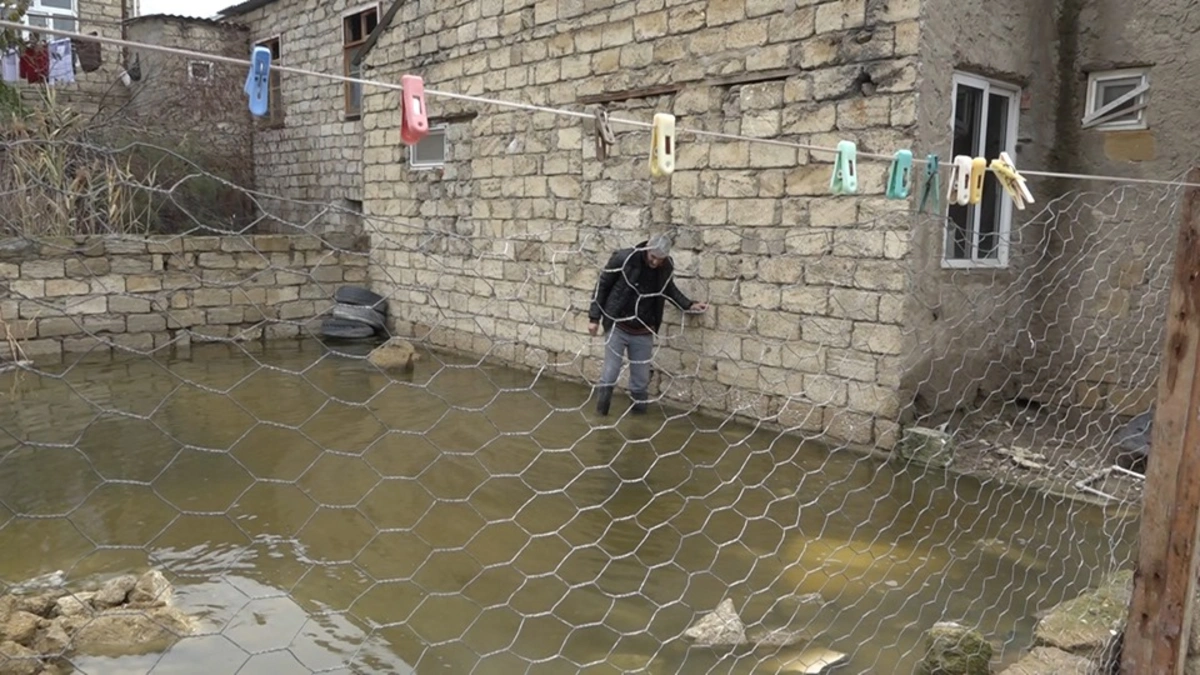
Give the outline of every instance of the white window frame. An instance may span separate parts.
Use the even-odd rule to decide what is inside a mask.
[[[997,231],[998,247],[996,258],[979,258],[979,225],[981,214],[978,205],[967,206],[972,235],[970,258],[950,258],[952,221],[949,214],[950,204],[944,193],[939,197],[946,201],[943,212],[946,223],[942,233],[943,239],[941,262],[943,268],[965,269],[976,268],[1006,268],[1009,263],[1009,247],[1012,227],[1013,205],[1005,192],[1000,194],[1000,213]],[[983,94],[984,115],[976,136],[976,142],[979,147],[985,146],[983,135],[987,127],[987,118],[990,94],[998,93],[1008,97],[1008,117],[1006,131],[1007,137],[1004,150],[1011,156],[1015,156],[1019,127],[1021,88],[1014,85],[956,71],[952,76],[951,109],[949,124],[950,139],[953,144],[954,122],[957,116],[957,90],[960,85],[982,90]],[[991,185],[990,189],[1000,189],[995,185]]]
[[[187,70],[188,80],[196,82],[207,83],[212,81],[215,67],[214,62],[205,60],[193,60],[187,61]],[[203,66],[207,68],[207,73],[203,78],[196,75],[193,69],[194,66]]]
[[[1082,121],[1083,128],[1101,131],[1143,130],[1148,128],[1146,117],[1146,109],[1150,83],[1148,69],[1140,68],[1126,69],[1094,72],[1089,74],[1087,91],[1085,115]],[[1110,84],[1125,84],[1130,80],[1137,80],[1134,90],[1104,106],[1100,105],[1103,86]],[[1116,111],[1117,107],[1129,101],[1133,102],[1133,106],[1130,110]],[[1120,119],[1132,114],[1136,117],[1131,120]]]
[[[31,18],[48,19],[53,27],[52,20],[59,18],[68,18],[73,21],[73,31],[78,31],[80,18],[78,8],[78,0],[71,0],[71,9],[66,9],[55,7],[47,7],[42,5],[42,0],[32,0],[25,14],[22,18],[22,23],[33,28],[31,32],[36,33],[37,26],[32,26]],[[7,8],[11,3],[0,0],[0,7]]]
[[[416,162],[416,146],[411,146],[408,153],[409,157],[408,162],[409,168],[413,170],[431,170],[445,166],[449,146],[448,143],[448,131],[449,125],[446,123],[430,124],[429,133],[421,142],[425,142],[432,138],[436,135],[441,137],[443,149],[442,155],[443,159],[437,162]]]

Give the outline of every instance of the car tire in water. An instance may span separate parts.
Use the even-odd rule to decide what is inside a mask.
[[[386,326],[386,317],[379,312],[369,307],[337,303],[332,310],[332,318],[368,325],[375,329],[384,330]]]
[[[347,339],[366,339],[374,336],[376,331],[372,326],[359,322],[343,320],[338,318],[327,318],[322,323],[320,329],[322,336],[330,338]]]
[[[344,286],[337,289],[333,299],[340,304],[367,307],[371,308],[385,315],[387,314],[387,303],[384,297],[364,288],[352,286]]]

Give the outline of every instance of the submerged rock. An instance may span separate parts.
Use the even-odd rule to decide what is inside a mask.
[[[727,598],[719,604],[715,610],[705,615],[685,631],[684,636],[694,641],[697,646],[737,646],[746,643],[745,626],[735,610],[731,599]]]
[[[1091,663],[1088,659],[1053,648],[1043,647],[1037,647],[999,675],[1089,675],[1091,671]]]
[[[1132,591],[1132,571],[1124,571],[1115,575],[1098,588],[1057,606],[1037,624],[1035,631],[1035,645],[1056,648],[1066,652],[1089,656],[1096,653],[1106,645],[1115,630],[1124,625]]]
[[[702,617],[684,632],[684,637],[688,638],[696,647],[719,647],[724,648],[753,647],[787,647],[809,639],[805,632],[785,629],[770,629],[759,627],[748,629],[735,609],[732,600],[724,599],[715,610]]]
[[[63,630],[73,651],[92,656],[113,656],[136,655],[164,651],[180,639],[195,632],[195,621],[174,607],[159,607],[148,609],[112,609],[92,617],[84,616],[65,617],[57,622]]]
[[[151,570],[139,576],[125,575],[105,581],[97,590],[71,592],[65,589],[28,595],[0,595],[0,675],[19,675],[49,672],[55,663],[74,654],[110,657],[151,653],[167,649],[180,639],[195,632],[197,624],[194,619],[173,606],[174,588],[160,571]]]
[[[990,663],[993,653],[993,646],[978,632],[953,622],[938,622],[926,633],[926,652],[916,672],[920,675],[990,675]]]
[[[411,343],[400,338],[393,338],[370,352],[368,359],[371,363],[383,370],[397,370],[407,372],[411,372],[419,358],[415,348]]]

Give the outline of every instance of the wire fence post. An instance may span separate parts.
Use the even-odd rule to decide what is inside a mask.
[[[1187,655],[1198,561],[1197,540],[1200,529],[1200,189],[1190,186],[1185,193],[1176,250],[1158,391],[1140,527],[1138,556],[1122,654],[1122,672],[1128,675],[1183,673]],[[1200,168],[1192,168],[1186,182],[1200,182]]]

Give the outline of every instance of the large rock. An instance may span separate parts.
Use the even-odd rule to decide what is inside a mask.
[[[1105,647],[1114,631],[1121,628],[1126,620],[1132,589],[1132,571],[1123,571],[1114,575],[1098,588],[1057,606],[1039,622],[1035,630],[1035,645],[1051,647],[1070,653],[1089,656],[1097,653]]]
[[[917,670],[918,675],[991,675],[990,664],[993,653],[993,647],[979,632],[952,622],[938,622],[926,633],[926,652]]]
[[[124,575],[109,580],[103,584],[93,597],[91,601],[94,607],[98,609],[105,609],[115,607],[126,603],[131,592],[138,586],[139,580],[136,575]]]
[[[398,338],[392,338],[387,342],[372,350],[368,357],[369,361],[382,370],[392,370],[406,372],[412,372],[415,362],[419,360],[419,356],[411,342]]]
[[[18,610],[11,613],[6,621],[0,629],[0,641],[11,641],[26,647],[31,646],[37,634],[42,617],[27,612]]]
[[[174,591],[172,586],[162,573],[157,570],[150,570],[142,575],[136,582],[128,594],[128,605],[132,608],[143,608],[166,607],[172,606],[174,601]]]
[[[1002,672],[1000,675],[1090,675],[1091,663],[1088,659],[1056,649],[1047,647],[1036,647],[1019,661]]]
[[[13,642],[0,642],[0,675],[36,675],[42,672],[44,666],[32,650]]]
[[[194,633],[195,621],[174,607],[158,607],[149,609],[136,610],[121,608],[107,611],[92,617],[83,616],[63,617],[57,621],[70,640],[70,647],[76,652],[87,655],[112,657],[144,654],[165,651],[180,639]]]
[[[56,600],[57,614],[61,616],[91,615],[95,611],[91,601],[95,594],[94,592],[80,592],[66,595]]]

